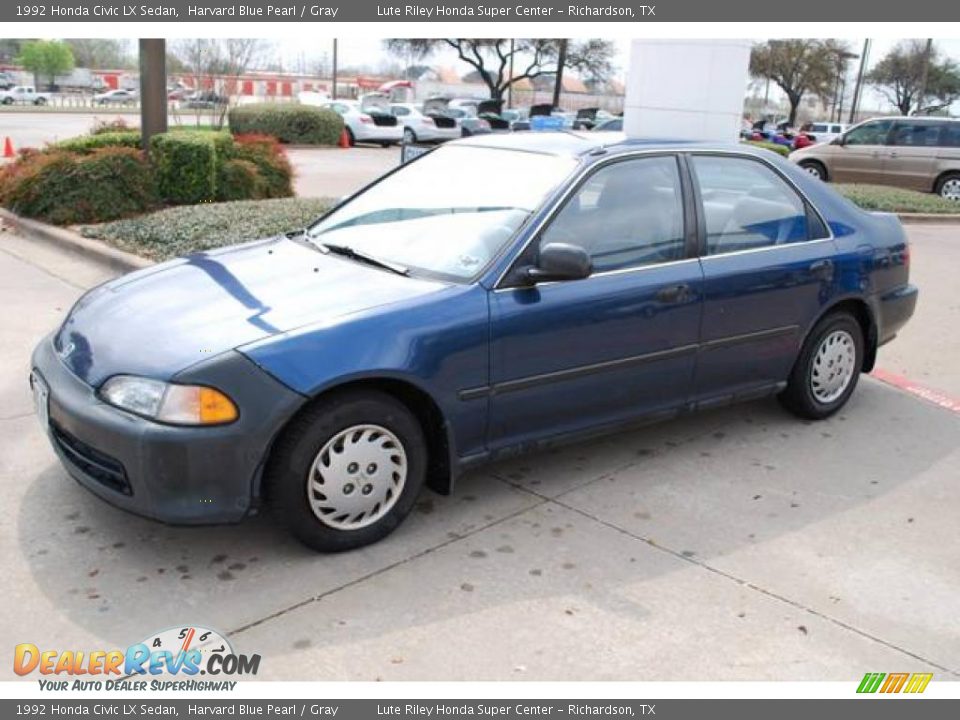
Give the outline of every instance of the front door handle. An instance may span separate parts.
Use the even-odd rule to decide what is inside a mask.
[[[810,265],[809,270],[811,275],[819,279],[826,280],[832,279],[834,271],[834,265],[832,261],[828,259],[824,259],[815,262]]]
[[[659,302],[668,303],[677,303],[685,301],[689,297],[690,287],[688,284],[678,284],[665,287],[657,291],[656,298]]]

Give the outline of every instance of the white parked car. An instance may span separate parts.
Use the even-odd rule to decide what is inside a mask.
[[[401,142],[403,138],[403,126],[391,112],[387,102],[371,101],[365,98],[360,101],[344,100],[334,100],[320,105],[336,111],[343,119],[351,146],[357,143],[375,143],[387,147]]]
[[[439,113],[430,115],[424,114],[419,107],[411,103],[393,103],[390,107],[391,111],[398,119],[403,127],[403,138],[405,143],[428,142],[443,142],[461,137],[462,131],[456,119]]]
[[[808,136],[812,136],[817,144],[826,142],[830,142],[844,133],[851,125],[842,123],[832,122],[812,122],[804,125],[802,129]]]
[[[50,95],[43,93],[37,93],[33,86],[13,86],[7,90],[0,92],[0,103],[7,105],[18,103],[24,104],[45,105],[49,100]]]
[[[138,99],[137,93],[131,90],[123,89],[117,89],[97,94],[93,96],[93,102],[97,105],[131,105],[136,103]]]

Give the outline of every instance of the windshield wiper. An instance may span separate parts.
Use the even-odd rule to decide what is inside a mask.
[[[400,275],[407,276],[410,272],[405,266],[380,259],[348,246],[330,243],[324,243],[320,242],[319,246],[328,252],[347,257],[354,260],[385,269]]]

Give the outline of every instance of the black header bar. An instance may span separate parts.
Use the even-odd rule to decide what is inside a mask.
[[[789,23],[805,21],[856,22],[948,22],[960,20],[960,3],[937,0],[912,0],[908,3],[891,0],[872,0],[868,3],[830,0],[806,0],[801,3],[770,4],[751,0],[642,0],[645,4],[632,0],[454,0],[395,2],[388,0],[315,0],[311,2],[248,0],[150,0],[146,2],[119,3],[108,0],[74,0],[26,2],[4,0],[0,5],[0,23],[29,22],[296,22],[323,23],[346,22],[552,22],[573,23],[596,22],[657,22],[672,21]],[[789,36],[791,26],[783,25],[782,32]]]

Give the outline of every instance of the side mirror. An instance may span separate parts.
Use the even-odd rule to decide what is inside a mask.
[[[528,281],[534,284],[539,282],[584,279],[592,273],[592,261],[587,252],[580,246],[564,243],[549,243],[541,248],[538,264],[527,269],[526,274]]]

